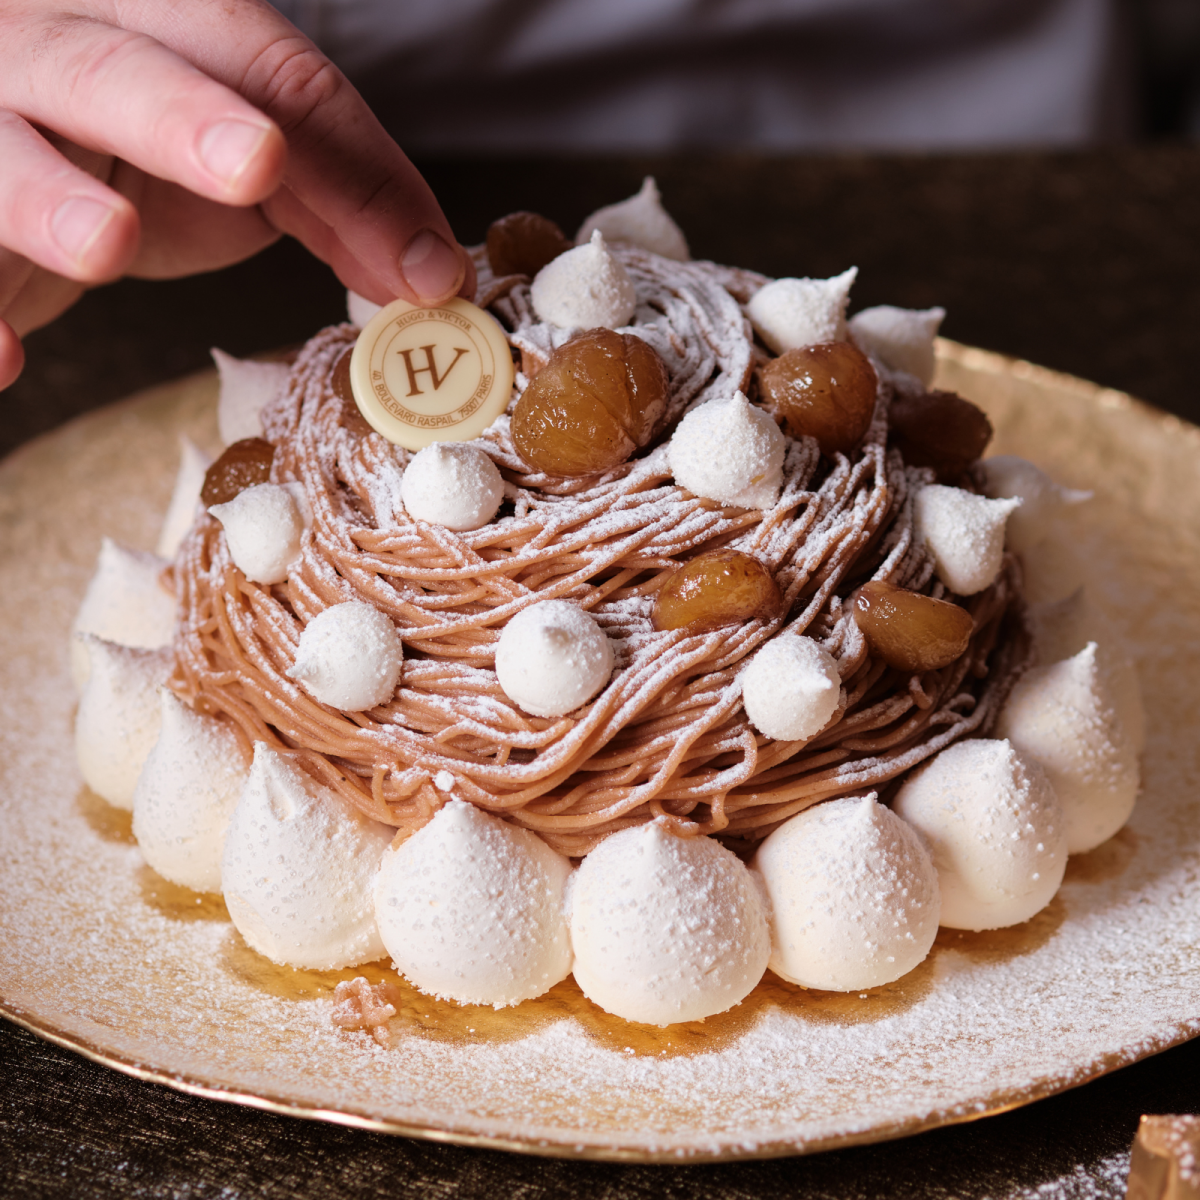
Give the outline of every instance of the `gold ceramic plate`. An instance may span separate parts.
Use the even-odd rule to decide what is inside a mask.
[[[926,963],[894,986],[849,996],[804,991],[768,977],[742,1005],[723,1016],[662,1031],[613,1020],[590,1005],[568,979],[543,998],[503,1012],[453,1006],[407,992],[390,1050],[330,1024],[331,991],[343,974],[280,970],[245,948],[219,901],[166,884],[142,864],[127,818],[83,790],[73,761],[66,633],[105,532],[141,548],[153,545],[175,467],[178,431],[214,445],[213,378],[190,378],[86,417],[23,449],[0,468],[0,996],[5,1013],[32,1030],[118,1069],[188,1091],[304,1116],[429,1138],[567,1156],[651,1160],[777,1155],[879,1140],[1001,1111],[1084,1081],[1200,1032],[1200,777],[1194,726],[1200,707],[1200,431],[1112,392],[982,352],[942,342],[939,382],[983,403],[999,428],[994,450],[1033,457],[1067,485],[1096,490],[1031,566],[1035,592],[1065,594],[1081,577],[1126,633],[1139,663],[1150,717],[1144,793],[1129,828],[1091,854],[1072,859],[1059,897],[1029,925],[984,936],[944,931]]]

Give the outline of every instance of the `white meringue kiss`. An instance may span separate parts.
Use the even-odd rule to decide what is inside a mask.
[[[993,500],[953,487],[930,485],[918,491],[914,503],[914,532],[933,557],[938,578],[952,592],[965,597],[984,590],[995,580],[1002,562],[1006,520],[1022,501],[1017,499]]]
[[[792,634],[781,634],[767,641],[759,650],[741,676],[742,698],[747,717],[758,731],[775,740],[797,741],[810,739],[822,730],[837,710],[841,699],[841,681],[836,660],[818,643],[810,638]]]
[[[173,559],[180,545],[194,523],[201,505],[200,498],[206,472],[212,460],[185,435],[180,435],[180,462],[170,502],[160,532],[156,550],[157,554],[165,559]]]
[[[628,324],[636,309],[636,296],[633,284],[623,267],[611,253],[598,229],[588,243],[559,255],[538,272],[531,286],[530,298],[535,312],[542,321],[564,328],[617,328]]]
[[[130,549],[105,537],[102,542],[97,565],[72,624],[69,654],[72,678],[77,690],[82,690],[88,676],[89,662],[87,649],[77,635],[89,634],[116,644],[142,649],[153,649],[169,644],[173,635],[175,616],[175,597],[160,584],[161,573],[170,564],[156,555]]]
[[[591,699],[608,682],[615,661],[611,642],[592,616],[568,601],[548,600],[529,606],[510,620],[501,633],[495,656],[496,675],[506,695],[526,712],[545,717],[565,715]]]
[[[347,288],[346,297],[347,316],[350,323],[360,328],[364,328],[375,315],[381,310],[382,306]]]
[[[697,495],[746,508],[770,508],[779,498],[787,440],[768,413],[754,405],[740,391],[730,396],[710,400],[689,412],[678,425],[668,445],[668,458],[676,483]]]
[[[277,963],[325,971],[353,966],[383,957],[385,950],[375,922],[372,889],[381,858],[396,830],[366,818],[333,791],[320,786],[264,743],[258,742],[247,782],[229,823],[221,865],[222,888],[231,920],[250,947]]]
[[[542,994],[571,973],[572,951],[564,909],[564,889],[572,864],[531,832],[517,828],[461,800],[451,800],[422,828],[384,857],[374,891],[376,916],[383,941],[398,970],[424,992],[466,1003],[505,1007]]]
[[[133,831],[148,865],[169,881],[198,891],[217,892],[221,891],[221,861],[227,827],[248,776],[238,739],[229,724],[196,712],[165,688],[161,690],[160,733],[139,774],[133,797]]]
[[[210,352],[217,367],[220,383],[218,402],[218,429],[225,446],[244,439],[264,436],[260,414],[264,406],[282,393],[290,370],[287,364],[237,359],[214,347]]]
[[[908,973],[926,957],[937,933],[940,906],[936,868],[916,832],[888,809],[878,804],[873,795],[832,800],[814,805],[788,820],[766,838],[751,863],[763,879],[771,904],[771,969],[783,978],[806,987],[838,991],[852,991],[886,984]]]
[[[994,499],[1017,498],[1022,503],[1011,515],[1006,528],[1007,545],[1019,553],[1024,553],[1038,545],[1046,538],[1055,520],[1064,508],[1089,500],[1092,493],[1062,487],[1035,465],[1020,457],[1009,455],[999,455],[983,460],[982,465],[985,477],[984,493]]]
[[[415,519],[437,524],[454,531],[470,531],[488,524],[496,514],[504,497],[504,482],[493,460],[481,448],[466,443],[436,442],[416,453],[409,462],[402,477],[401,494],[406,511]]]
[[[941,925],[952,928],[986,931],[1027,921],[1049,903],[1061,883],[1067,860],[1065,819],[1051,784],[1039,764],[1004,740],[967,739],[942,750],[904,783],[893,802],[893,812],[920,832],[931,851],[941,893]]]
[[[402,670],[404,645],[391,620],[382,612],[363,601],[350,601],[329,607],[304,626],[297,648],[294,665],[286,672],[320,702],[345,711],[362,711],[385,703],[394,693]]]
[[[598,209],[583,222],[576,236],[576,245],[588,243],[597,229],[611,242],[625,242],[669,259],[687,262],[690,256],[686,239],[681,229],[663,208],[654,177],[646,176],[638,193],[618,203]]]
[[[912,375],[927,386],[931,383],[935,368],[934,342],[946,311],[939,306],[921,311],[882,305],[863,310],[847,321],[847,332],[856,345],[866,353],[879,360],[885,367]]]
[[[1047,665],[1075,656],[1091,642],[1097,644],[1097,662],[1121,726],[1138,755],[1145,749],[1146,723],[1142,692],[1136,666],[1126,649],[1126,641],[1106,616],[1090,600],[1084,588],[1080,588],[1060,601],[1033,606],[1029,612],[1034,634],[1034,647],[1040,665]]]
[[[753,327],[768,347],[778,355],[802,346],[843,339],[846,334],[845,314],[850,291],[857,274],[857,268],[850,269],[830,279],[784,278],[768,283],[752,296],[746,308]]]
[[[290,567],[300,553],[305,523],[304,514],[292,487],[266,483],[244,489],[229,502],[210,506],[208,510],[223,526],[231,558],[250,581],[271,585],[287,580]]]
[[[1008,739],[1021,752],[1035,758],[1047,773],[1064,813],[1068,854],[1083,853],[1103,843],[1123,826],[1133,810],[1140,783],[1136,751],[1122,728],[1093,642],[1074,657],[1031,670],[1018,681],[999,718],[995,736]]]
[[[159,689],[168,677],[174,661],[170,648],[150,650],[122,646],[90,635],[80,635],[91,664],[77,712],[75,727],[76,758],[84,779],[90,789],[113,805],[127,810],[132,809],[138,775],[158,738],[160,721]]]
[[[740,860],[710,837],[677,838],[659,821],[624,829],[606,838],[583,861],[571,881],[568,898],[576,980],[586,996],[603,1009],[625,1019],[658,1025],[703,1019],[738,1004],[760,981],[771,950],[761,890]]]

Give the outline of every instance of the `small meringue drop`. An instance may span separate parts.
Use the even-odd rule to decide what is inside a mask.
[[[401,495],[406,510],[412,517],[456,531],[470,531],[488,524],[496,514],[504,497],[504,482],[493,460],[480,448],[466,443],[436,442],[416,453],[405,468],[401,484]]]
[[[734,854],[709,837],[676,837],[660,819],[611,834],[585,858],[571,880],[568,895],[575,980],[589,999],[617,1017],[660,1026],[703,1019],[737,1005],[761,980],[771,948],[762,893],[749,871]]]
[[[220,386],[218,401],[218,428],[223,444],[228,445],[243,439],[264,436],[260,414],[264,406],[282,393],[290,370],[287,364],[237,359],[214,347],[211,354],[218,371]]]
[[[914,500],[914,532],[933,557],[938,578],[952,592],[961,596],[973,595],[990,586],[998,574],[1002,563],[1006,520],[1021,503],[1019,499],[992,500],[958,488],[935,484],[920,489]]]
[[[397,969],[423,992],[465,1003],[506,1007],[543,994],[569,974],[573,963],[570,936],[564,911],[564,890],[572,869],[569,859],[553,850],[534,833],[516,827],[461,800],[450,800],[426,825],[385,855],[374,889],[376,919],[385,946]]]
[[[89,635],[79,635],[90,661],[90,671],[80,699],[75,722],[75,753],[82,776],[90,789],[115,807],[132,810],[136,784],[144,763],[158,738],[160,723],[159,688],[166,682],[174,662],[170,647],[150,650],[126,647]]]
[[[372,301],[348,288],[346,294],[346,309],[349,322],[361,329],[365,327],[374,316],[380,311],[383,306]]]
[[[222,524],[232,560],[250,581],[266,584],[282,583],[287,579],[290,566],[301,553],[301,543],[306,521],[293,490],[287,486],[267,483],[247,488],[225,504],[211,505],[208,511]]]
[[[372,888],[382,857],[396,832],[392,827],[368,819],[330,789],[318,785],[283,756],[260,741],[255,747],[254,759],[245,786],[229,822],[221,864],[222,889],[232,922],[249,946],[275,963],[317,970],[334,970],[380,959],[386,953],[375,922]]]
[[[1065,820],[1053,788],[1041,767],[1004,740],[966,739],[943,750],[904,782],[892,803],[893,812],[916,829],[929,847],[939,878],[942,926],[979,931],[1010,926],[1029,920],[1052,900],[1063,878],[1067,860]]]
[[[752,404],[740,391],[728,397],[712,399],[689,412],[678,425],[668,446],[668,458],[676,483],[695,494],[726,504],[749,508],[771,508],[778,499],[782,484],[786,439],[769,414]]]
[[[78,635],[89,634],[116,644],[143,649],[153,649],[168,645],[172,639],[175,621],[175,599],[160,583],[163,570],[169,565],[166,559],[153,554],[131,549],[105,537],[102,542],[96,568],[72,624],[69,654],[72,679],[78,692],[83,690],[89,671],[88,651]]]
[[[1010,548],[1022,554],[1044,541],[1063,508],[1087,501],[1093,493],[1063,487],[1031,462],[1014,455],[997,455],[984,460],[981,465],[985,476],[984,493],[993,499],[1018,498],[1022,505],[1012,513],[1006,528],[1006,541]]]
[[[927,387],[932,381],[935,368],[934,342],[946,311],[939,307],[922,310],[903,309],[886,304],[863,310],[848,320],[847,328],[850,338],[861,350],[877,359],[887,368],[912,375]]]
[[[818,803],[789,819],[766,838],[750,864],[761,874],[771,905],[772,950],[769,966],[779,977],[805,987],[845,992],[880,986],[904,976],[926,958],[937,932],[940,908],[937,872],[916,831],[876,800],[873,794]]]
[[[362,601],[349,601],[326,608],[304,627],[297,647],[294,665],[286,672],[320,702],[344,711],[360,711],[382,705],[393,695],[401,674],[403,661],[403,643],[391,620],[374,606]]]
[[[628,324],[636,310],[636,295],[633,284],[624,268],[611,252],[597,229],[587,243],[561,254],[539,271],[531,286],[530,297],[535,312],[542,321],[563,328],[617,328]]]
[[[741,674],[742,698],[747,716],[756,729],[768,737],[783,741],[809,740],[823,729],[838,708],[841,695],[841,682],[836,660],[818,643],[811,638],[790,634],[781,634],[766,642]]]
[[[495,667],[498,680],[506,695],[523,710],[535,716],[550,717],[565,715],[591,699],[608,681],[614,665],[614,652],[610,640],[591,615],[568,601],[547,600],[523,609],[505,625],[496,648]]]
[[[581,245],[589,242],[594,232],[598,229],[608,241],[623,241],[666,258],[687,262],[690,256],[686,239],[681,229],[663,208],[656,182],[652,176],[646,176],[639,192],[623,201],[598,209],[583,222],[576,236],[576,244]]]
[[[1140,783],[1136,751],[1122,727],[1098,659],[1097,644],[1091,643],[1072,658],[1031,670],[1019,679],[998,719],[994,736],[1007,739],[1022,753],[1035,759],[1047,773],[1064,813],[1068,854],[1084,853],[1103,843],[1126,823],[1134,807]]]
[[[156,552],[162,559],[173,559],[181,543],[195,522],[206,471],[211,464],[210,458],[185,435],[180,435],[180,462],[170,502],[160,531]]]
[[[778,355],[803,346],[845,339],[846,330],[845,313],[851,288],[857,275],[857,268],[852,268],[830,279],[784,278],[768,283],[752,296],[745,309],[755,330],[767,346]]]
[[[248,776],[238,738],[229,724],[194,711],[165,687],[160,692],[160,733],[139,774],[133,797],[133,831],[147,864],[170,882],[202,892],[221,891],[221,861],[227,828]]]

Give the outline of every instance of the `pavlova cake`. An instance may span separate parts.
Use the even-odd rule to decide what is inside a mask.
[[[1032,611],[1023,602],[1022,561],[1067,504],[1081,501],[1023,459],[984,457],[991,425],[969,400],[931,387],[940,310],[867,309],[847,318],[854,269],[831,279],[776,279],[692,259],[649,179],[637,196],[591,215],[571,244],[549,220],[523,212],[496,221],[476,255],[478,295],[433,311],[350,298],[349,322],[318,333],[290,364],[218,358],[223,452],[214,463],[188,444],[156,556],[106,542],[76,622],[71,659],[81,693],[76,729],[79,767],[94,792],[127,809],[146,862],[179,885],[221,894],[246,944],[278,963],[326,970],[386,959],[420,990],[464,1003],[505,1006],[536,998],[572,973],[590,1000],[624,1019],[661,1025],[703,1018],[741,1002],[768,969],[807,988],[857,991],[897,980],[927,956],[939,926],[982,931],[1027,921],[1055,896],[1069,855],[1093,849],[1123,826],[1135,801],[1143,723],[1134,670],[1084,595]],[[388,998],[362,980],[340,985],[338,1021],[387,1036]]]

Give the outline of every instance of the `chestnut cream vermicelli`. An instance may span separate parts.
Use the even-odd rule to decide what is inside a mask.
[[[492,523],[466,534],[410,519],[399,498],[407,452],[375,434],[329,384],[332,370],[357,335],[351,326],[325,330],[307,345],[293,368],[287,393],[262,415],[266,437],[276,446],[271,480],[301,482],[313,516],[300,561],[282,586],[253,584],[233,565],[217,520],[203,516],[182,547],[173,572],[181,606],[173,687],[201,710],[230,720],[249,750],[256,739],[290,751],[300,766],[378,820],[412,832],[452,794],[535,831],[564,854],[584,855],[611,831],[665,815],[685,831],[753,841],[817,800],[883,785],[958,738],[986,731],[1027,658],[1017,567],[1009,558],[994,585],[964,603],[976,624],[967,653],[943,669],[912,677],[872,657],[847,604],[854,587],[874,578],[940,597],[931,559],[912,536],[911,496],[933,473],[906,466],[887,440],[885,385],[867,438],[853,456],[822,459],[812,439],[789,440],[781,499],[766,511],[729,508],[693,495],[674,484],[663,442],[603,476],[571,481],[528,474],[501,419],[478,442],[507,478],[506,503]],[[617,250],[640,295],[634,330],[662,354],[670,379],[668,430],[691,404],[749,385],[758,352],[735,295],[762,278],[701,263],[674,264],[637,250]],[[519,610],[546,599],[568,599],[589,610],[615,644],[616,670],[596,699],[565,718],[537,718],[523,712],[502,692],[492,667],[502,626]],[[406,657],[400,685],[389,703],[362,713],[344,713],[317,702],[287,676],[303,626],[327,606],[364,599],[390,616],[403,637]],[[749,654],[782,629],[817,638],[838,661],[846,701],[825,730],[807,743],[775,742],[755,732],[741,708],[737,673]],[[726,546],[753,556],[771,572],[785,600],[781,615],[698,634],[656,631],[649,620],[653,596],[668,574],[699,551]],[[523,356],[517,391],[568,333],[536,322],[524,277],[494,280],[480,257],[480,289]]]

